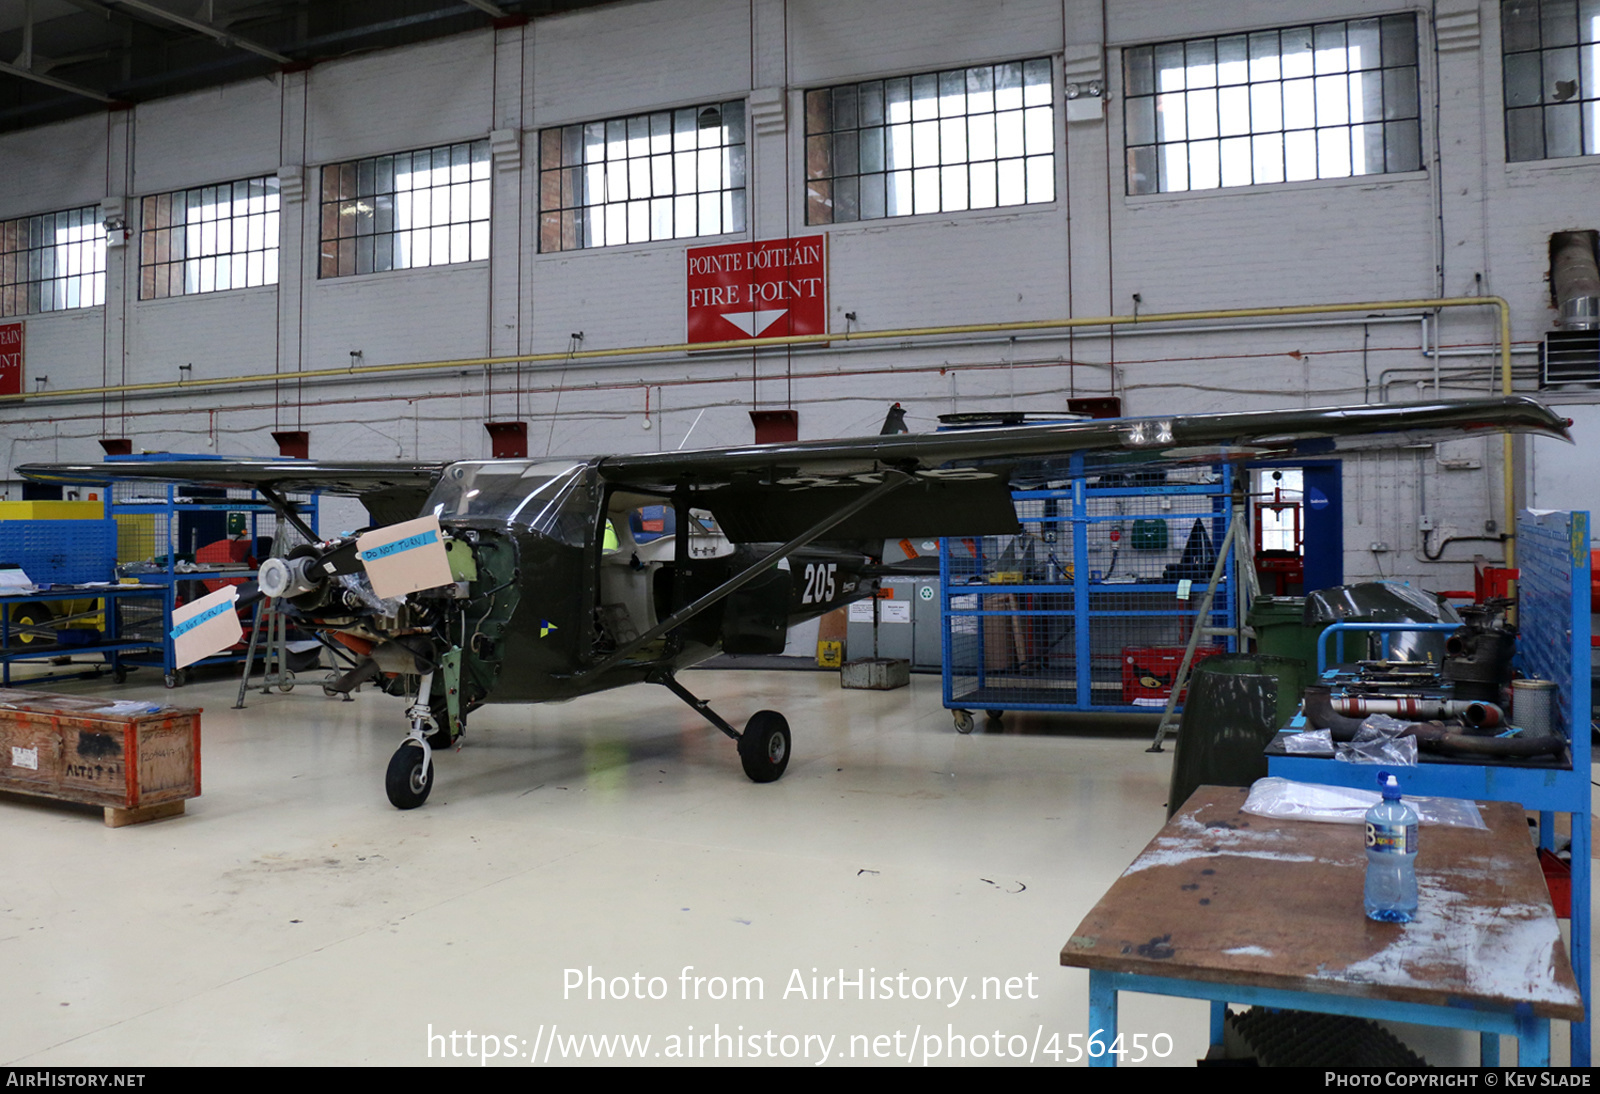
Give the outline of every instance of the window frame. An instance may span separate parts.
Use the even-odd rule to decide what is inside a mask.
[[[750,109],[746,98],[731,98],[545,127],[538,131],[536,218],[537,254],[570,254],[633,246],[741,236],[749,232],[750,152]],[[703,124],[710,110],[716,110],[720,142],[704,146],[698,135],[713,126]],[[699,188],[708,153],[714,155],[719,185],[714,189]],[[713,204],[717,214],[716,231],[699,230]],[[679,147],[679,137],[693,121],[694,147]],[[693,172],[696,188],[679,193],[680,178]],[[680,231],[681,219],[693,213],[694,231]],[[601,201],[589,200],[597,186],[605,194]],[[589,149],[600,148],[603,158],[588,159]],[[738,124],[729,125],[730,109],[738,110]],[[602,239],[586,243],[597,231]],[[620,239],[612,234],[620,224]],[[632,196],[641,188],[645,196]]]
[[[317,280],[332,280],[487,261],[491,253],[493,204],[493,156],[488,137],[483,137],[323,164],[318,168]],[[412,180],[425,171],[429,173],[424,185],[399,186],[401,159]],[[418,194],[425,194],[425,223],[418,224]],[[450,257],[435,261],[435,249],[442,244]],[[418,169],[417,157],[428,156],[428,166]],[[406,260],[401,262],[402,242],[406,248]]]
[[[86,205],[0,220],[0,319],[104,306],[107,243],[102,203]],[[87,238],[44,242],[45,220],[54,218],[50,231],[91,230]],[[54,271],[64,259],[67,269],[63,274]],[[90,298],[85,302],[83,291],[87,283]],[[47,306],[45,299],[47,286],[52,286]],[[83,269],[86,246],[89,269]],[[78,303],[70,303],[75,289]],[[40,239],[34,242],[35,228]],[[20,296],[24,306],[16,306]]]
[[[1413,10],[1378,15],[1269,27],[1129,45],[1119,53],[1125,195],[1131,198],[1162,197],[1412,174],[1426,170],[1422,139],[1424,102],[1419,19]],[[1352,27],[1377,48],[1376,64],[1350,68]],[[1176,125],[1165,122],[1162,99],[1175,94],[1183,105],[1183,116]],[[1185,173],[1182,185],[1169,185],[1168,172],[1180,161]],[[1182,87],[1163,86],[1162,72],[1182,72]],[[1358,160],[1376,152],[1377,170],[1357,170]],[[1362,105],[1377,105],[1370,118],[1351,109],[1358,94]],[[1302,34],[1303,49],[1285,45],[1284,34]],[[1201,81],[1192,87],[1189,73],[1199,71]],[[1210,100],[1210,116],[1198,111]]]
[[[1500,82],[1504,162],[1509,165],[1586,159],[1600,154],[1600,0],[1575,0],[1571,4],[1571,22],[1567,28],[1552,25],[1558,17],[1546,19],[1546,0],[1502,0],[1498,8],[1501,65]],[[1575,124],[1576,152],[1569,145],[1552,152],[1552,121],[1560,122],[1568,109]],[[1532,41],[1511,26],[1511,10],[1530,5],[1535,12]],[[1517,154],[1531,149],[1528,135],[1513,132],[1517,116],[1537,119],[1537,154]],[[1574,77],[1574,94],[1562,100],[1547,94],[1547,74],[1559,93],[1562,74]],[[1582,22],[1586,14],[1590,21],[1587,40]],[[1513,67],[1519,70],[1514,78],[1523,87],[1513,88]],[[1561,65],[1560,55],[1567,53],[1570,65]],[[1547,71],[1552,64],[1561,66],[1553,75]],[[1565,41],[1564,28],[1571,31],[1570,41]]]
[[[800,94],[803,219],[810,228],[967,213],[986,215],[1054,205],[1058,200],[1064,139],[1057,55],[1049,54],[804,88]],[[1015,65],[1018,73],[1016,106],[1000,107],[998,70]],[[1022,143],[1016,155],[1001,155],[1001,115],[1018,115],[1011,138]],[[1020,200],[1007,200],[1000,164],[1018,161],[1021,177],[1008,185],[1021,188]],[[895,121],[890,115],[891,85],[904,85],[906,117]],[[892,165],[891,128],[906,127],[899,142],[906,165]],[[917,110],[917,83],[933,89],[931,113]],[[891,212],[890,188],[900,184],[905,211]],[[945,161],[945,141],[960,140],[960,155]],[[946,114],[944,102],[960,92],[963,108]],[[994,164],[992,201],[983,167]],[[877,203],[877,175],[882,177],[882,204]],[[973,120],[994,117],[992,129]],[[946,201],[946,182],[958,200]],[[978,101],[979,109],[972,109],[972,96],[988,96]],[[938,200],[918,200],[927,197],[930,185]],[[1043,80],[1029,80],[1042,69]],[[986,88],[980,73],[991,76]],[[882,140],[869,134],[882,129]],[[838,93],[850,93],[842,104]],[[972,204],[976,188],[980,204]]]
[[[144,196],[139,201],[138,299],[142,302],[277,285],[280,274],[282,203],[279,177],[274,174],[225,181]],[[217,286],[218,274],[227,267],[227,285]],[[217,215],[215,211],[223,207],[226,200],[227,215]],[[261,256],[253,272],[251,256]],[[245,244],[241,250],[234,243],[242,236]],[[235,282],[234,272],[242,273],[242,282]],[[182,221],[173,222],[178,213],[183,213]],[[254,233],[260,245],[252,246]],[[224,200],[223,189],[231,191]],[[259,192],[251,191],[259,183]]]

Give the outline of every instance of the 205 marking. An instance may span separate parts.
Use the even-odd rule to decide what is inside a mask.
[[[804,583],[801,604],[825,603],[834,599],[837,594],[836,571],[838,565],[834,563],[820,564],[808,563],[805,568]]]

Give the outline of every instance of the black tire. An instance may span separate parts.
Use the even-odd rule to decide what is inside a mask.
[[[399,747],[392,757],[386,773],[385,786],[388,798],[396,808],[404,810],[421,806],[429,796],[434,780],[434,765],[429,762],[425,776],[422,771],[424,759],[422,749],[408,740]]]
[[[128,677],[128,668],[118,664],[113,667],[112,673],[114,681],[118,684],[124,684]]]
[[[790,731],[786,719],[778,712],[763,709],[751,717],[738,741],[738,751],[746,775],[755,783],[768,783],[776,781],[783,775],[790,757],[791,747]]]
[[[334,689],[333,685],[337,683],[342,675],[336,671],[330,671],[323,680],[322,686],[323,694],[327,697],[332,698],[340,696],[341,693]]]
[[[964,735],[972,733],[974,726],[974,719],[971,711],[962,709],[956,709],[952,711],[954,726],[957,732]]]
[[[988,709],[986,712],[987,718],[991,721],[1001,721],[1005,711],[998,709]]]
[[[55,638],[22,634],[19,628],[47,626],[54,617],[48,606],[41,602],[30,602],[6,609],[9,613],[10,627],[10,642],[13,647],[32,645],[46,645],[54,642]]]

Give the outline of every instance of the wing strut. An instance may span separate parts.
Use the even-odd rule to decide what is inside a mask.
[[[634,640],[625,644],[598,663],[575,675],[574,679],[581,680],[603,673],[649,643],[707,610],[772,568],[778,563],[885,496],[912,481],[912,476],[896,470],[888,470],[883,482],[793,538],[762,559],[673,614]]]
[[[320,538],[299,516],[287,499],[262,483],[255,488],[268,502],[280,517],[289,522],[306,536],[307,542],[316,543]]]

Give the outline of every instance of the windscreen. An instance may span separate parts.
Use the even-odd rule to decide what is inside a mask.
[[[532,463],[521,460],[461,461],[449,466],[430,496],[425,510],[444,520],[484,520],[523,526],[565,542],[582,545],[588,533],[583,486],[586,465],[567,461]]]

